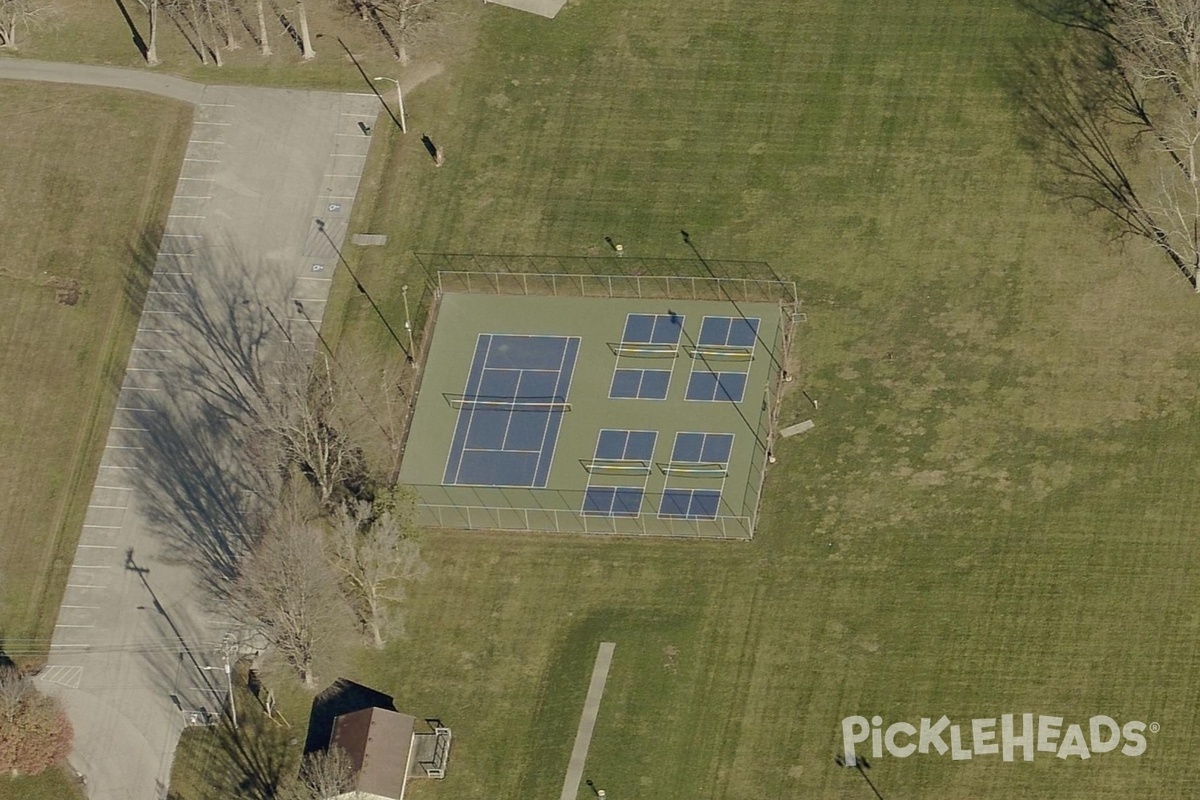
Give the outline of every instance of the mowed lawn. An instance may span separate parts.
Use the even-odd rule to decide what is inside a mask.
[[[1160,725],[1144,755],[1007,763],[992,755],[961,762],[932,755],[876,759],[869,775],[884,798],[1107,798],[1188,796],[1200,789],[1197,656],[1200,648],[1196,398],[1200,390],[1197,302],[1167,263],[1137,243],[1111,244],[1098,222],[1069,215],[1036,188],[1040,169],[1021,149],[1004,78],[1017,47],[1038,32],[1008,0],[869,0],[582,2],[572,4],[552,23],[491,7],[471,61],[408,96],[410,134],[379,164],[379,202],[354,227],[391,236],[387,248],[352,251],[358,276],[393,319],[402,319],[399,284],[420,281],[410,251],[602,254],[610,234],[633,255],[688,256],[677,231],[685,227],[706,257],[763,259],[798,281],[808,317],[798,334],[799,385],[821,404],[817,411],[796,391],[786,399],[783,422],[814,418],[815,430],[778,446],[759,535],[751,544],[430,532],[424,541],[431,577],[410,593],[405,637],[362,659],[352,675],[394,693],[399,709],[444,719],[456,732],[449,778],[413,789],[414,798],[558,797],[598,642],[618,643],[585,775],[617,798],[870,798],[861,775],[835,766],[843,716],[880,714],[889,722],[947,715],[969,729],[970,719],[1028,712],[1085,724],[1095,713]],[[388,334],[339,273],[344,314],[325,317],[344,348],[387,350]],[[434,169],[417,138],[424,131],[445,148],[447,165]]]
[[[146,95],[31,83],[0,82],[0,285],[0,513],[0,650],[31,663],[47,650],[107,432],[157,241],[152,235],[165,221],[190,123],[191,109]]]

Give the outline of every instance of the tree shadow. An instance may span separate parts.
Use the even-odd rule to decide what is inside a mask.
[[[283,11],[274,0],[269,0],[273,15],[278,21],[299,52],[303,53],[303,43],[301,35],[294,25]]]
[[[1111,31],[1115,0],[1021,0],[1020,5],[1048,23],[1043,33],[1028,44],[1014,48],[1014,57],[1002,80],[1008,99],[1020,121],[1018,144],[1045,168],[1038,171],[1038,187],[1078,214],[1090,216],[1099,211],[1107,232],[1113,239],[1142,238],[1158,246],[1191,285],[1196,287],[1196,277],[1169,241],[1170,234],[1142,196],[1153,191],[1144,178],[1148,167],[1139,156],[1148,137],[1157,137],[1154,119],[1141,91],[1118,64],[1118,43]]]
[[[149,49],[147,44],[141,35],[135,23],[128,12],[126,7],[122,0],[115,0],[116,3],[125,22],[131,33],[133,43],[134,43],[143,59],[147,59]]]
[[[258,523],[276,492],[278,476],[264,472],[254,458],[247,457],[257,446],[253,421],[269,383],[290,364],[311,361],[313,332],[289,321],[283,310],[289,290],[265,277],[272,272],[247,262],[232,245],[203,246],[181,256],[173,266],[168,256],[158,257],[159,245],[152,238],[141,241],[130,254],[142,267],[139,274],[162,265],[164,272],[155,277],[156,294],[145,295],[144,278],[131,281],[128,290],[146,297],[141,334],[162,343],[162,353],[148,352],[138,357],[143,373],[158,376],[151,390],[136,393],[138,406],[125,412],[125,425],[139,429],[138,469],[129,471],[143,514],[163,545],[163,559],[191,566],[214,603],[225,597],[240,559],[253,541]]]

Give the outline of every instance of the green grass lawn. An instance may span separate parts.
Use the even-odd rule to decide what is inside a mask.
[[[1029,711],[1084,722],[1095,713],[1161,724],[1144,756],[1062,761],[1041,753],[1033,764],[930,756],[877,759],[870,776],[884,797],[1188,797],[1200,787],[1192,746],[1197,734],[1197,503],[1190,486],[1200,436],[1193,422],[1200,349],[1194,330],[1195,300],[1170,266],[1138,243],[1110,244],[1095,221],[1070,216],[1036,189],[1039,168],[1021,151],[1002,76],[1029,23],[1007,0],[578,2],[550,23],[492,8],[471,57],[408,96],[411,133],[374,157],[375,206],[359,205],[357,229],[390,235],[388,247],[351,251],[358,276],[393,319],[402,318],[399,285],[419,281],[411,251],[602,254],[609,234],[637,256],[688,256],[677,231],[685,227],[708,258],[766,260],[799,283],[808,316],[797,341],[799,385],[821,404],[816,412],[796,390],[785,401],[783,423],[814,418],[814,431],[779,444],[758,536],[750,545],[429,532],[423,544],[431,577],[411,592],[406,633],[381,654],[366,653],[350,675],[394,694],[401,710],[440,717],[456,730],[449,778],[413,788],[413,798],[557,797],[598,641],[618,643],[586,773],[617,798],[871,797],[859,774],[834,766],[843,716],[881,714],[891,722],[945,714],[958,721]],[[341,273],[326,328],[346,348],[387,352],[389,337]],[[424,131],[446,149],[447,165],[434,170],[417,137]]]
[[[178,104],[110,91],[0,82],[0,203],[5,209],[0,225],[0,408],[0,577],[0,649],[35,660],[50,637],[136,324],[144,283],[135,259],[141,237],[165,221],[190,121],[190,110]]]

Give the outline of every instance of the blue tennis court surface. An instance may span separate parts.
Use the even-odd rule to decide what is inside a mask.
[[[696,520],[714,519],[718,516],[726,474],[735,436],[729,433],[680,432],[676,436],[673,447],[671,461],[672,466],[681,467],[692,465],[698,468],[712,468],[714,476],[720,480],[720,489],[665,486],[659,508],[659,517]],[[702,474],[696,479],[703,480]]]
[[[582,514],[590,516],[633,517],[639,516],[645,491],[645,485],[657,437],[657,431],[638,431],[614,429],[602,429],[599,433],[594,453],[593,463],[604,462],[612,466],[626,466],[630,468],[629,473],[606,476],[607,481],[616,485],[598,486],[592,485],[590,477],[585,493]]]
[[[688,401],[718,401],[741,402],[744,398],[760,322],[759,318],[705,316],[703,320],[696,350],[701,353],[710,352],[708,356],[702,355],[694,359],[685,397]],[[744,354],[741,360],[723,360]]]
[[[465,386],[442,483],[446,484],[485,486],[546,487],[580,341],[580,337],[480,334]]]
[[[637,352],[640,346],[644,351],[643,355],[669,355],[673,358],[681,338],[684,318],[675,314],[642,314],[630,313],[627,317],[620,345],[632,352]],[[612,399],[666,399],[673,369],[645,368],[630,368],[622,364],[622,357],[618,356],[609,395]]]

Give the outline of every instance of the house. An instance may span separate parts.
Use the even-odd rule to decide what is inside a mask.
[[[409,777],[443,778],[450,745],[451,731],[436,720],[423,720],[433,732],[416,732],[418,721],[415,717],[379,707],[371,707],[336,716],[329,747],[338,747],[345,751],[354,767],[354,790],[331,800],[403,800]]]

